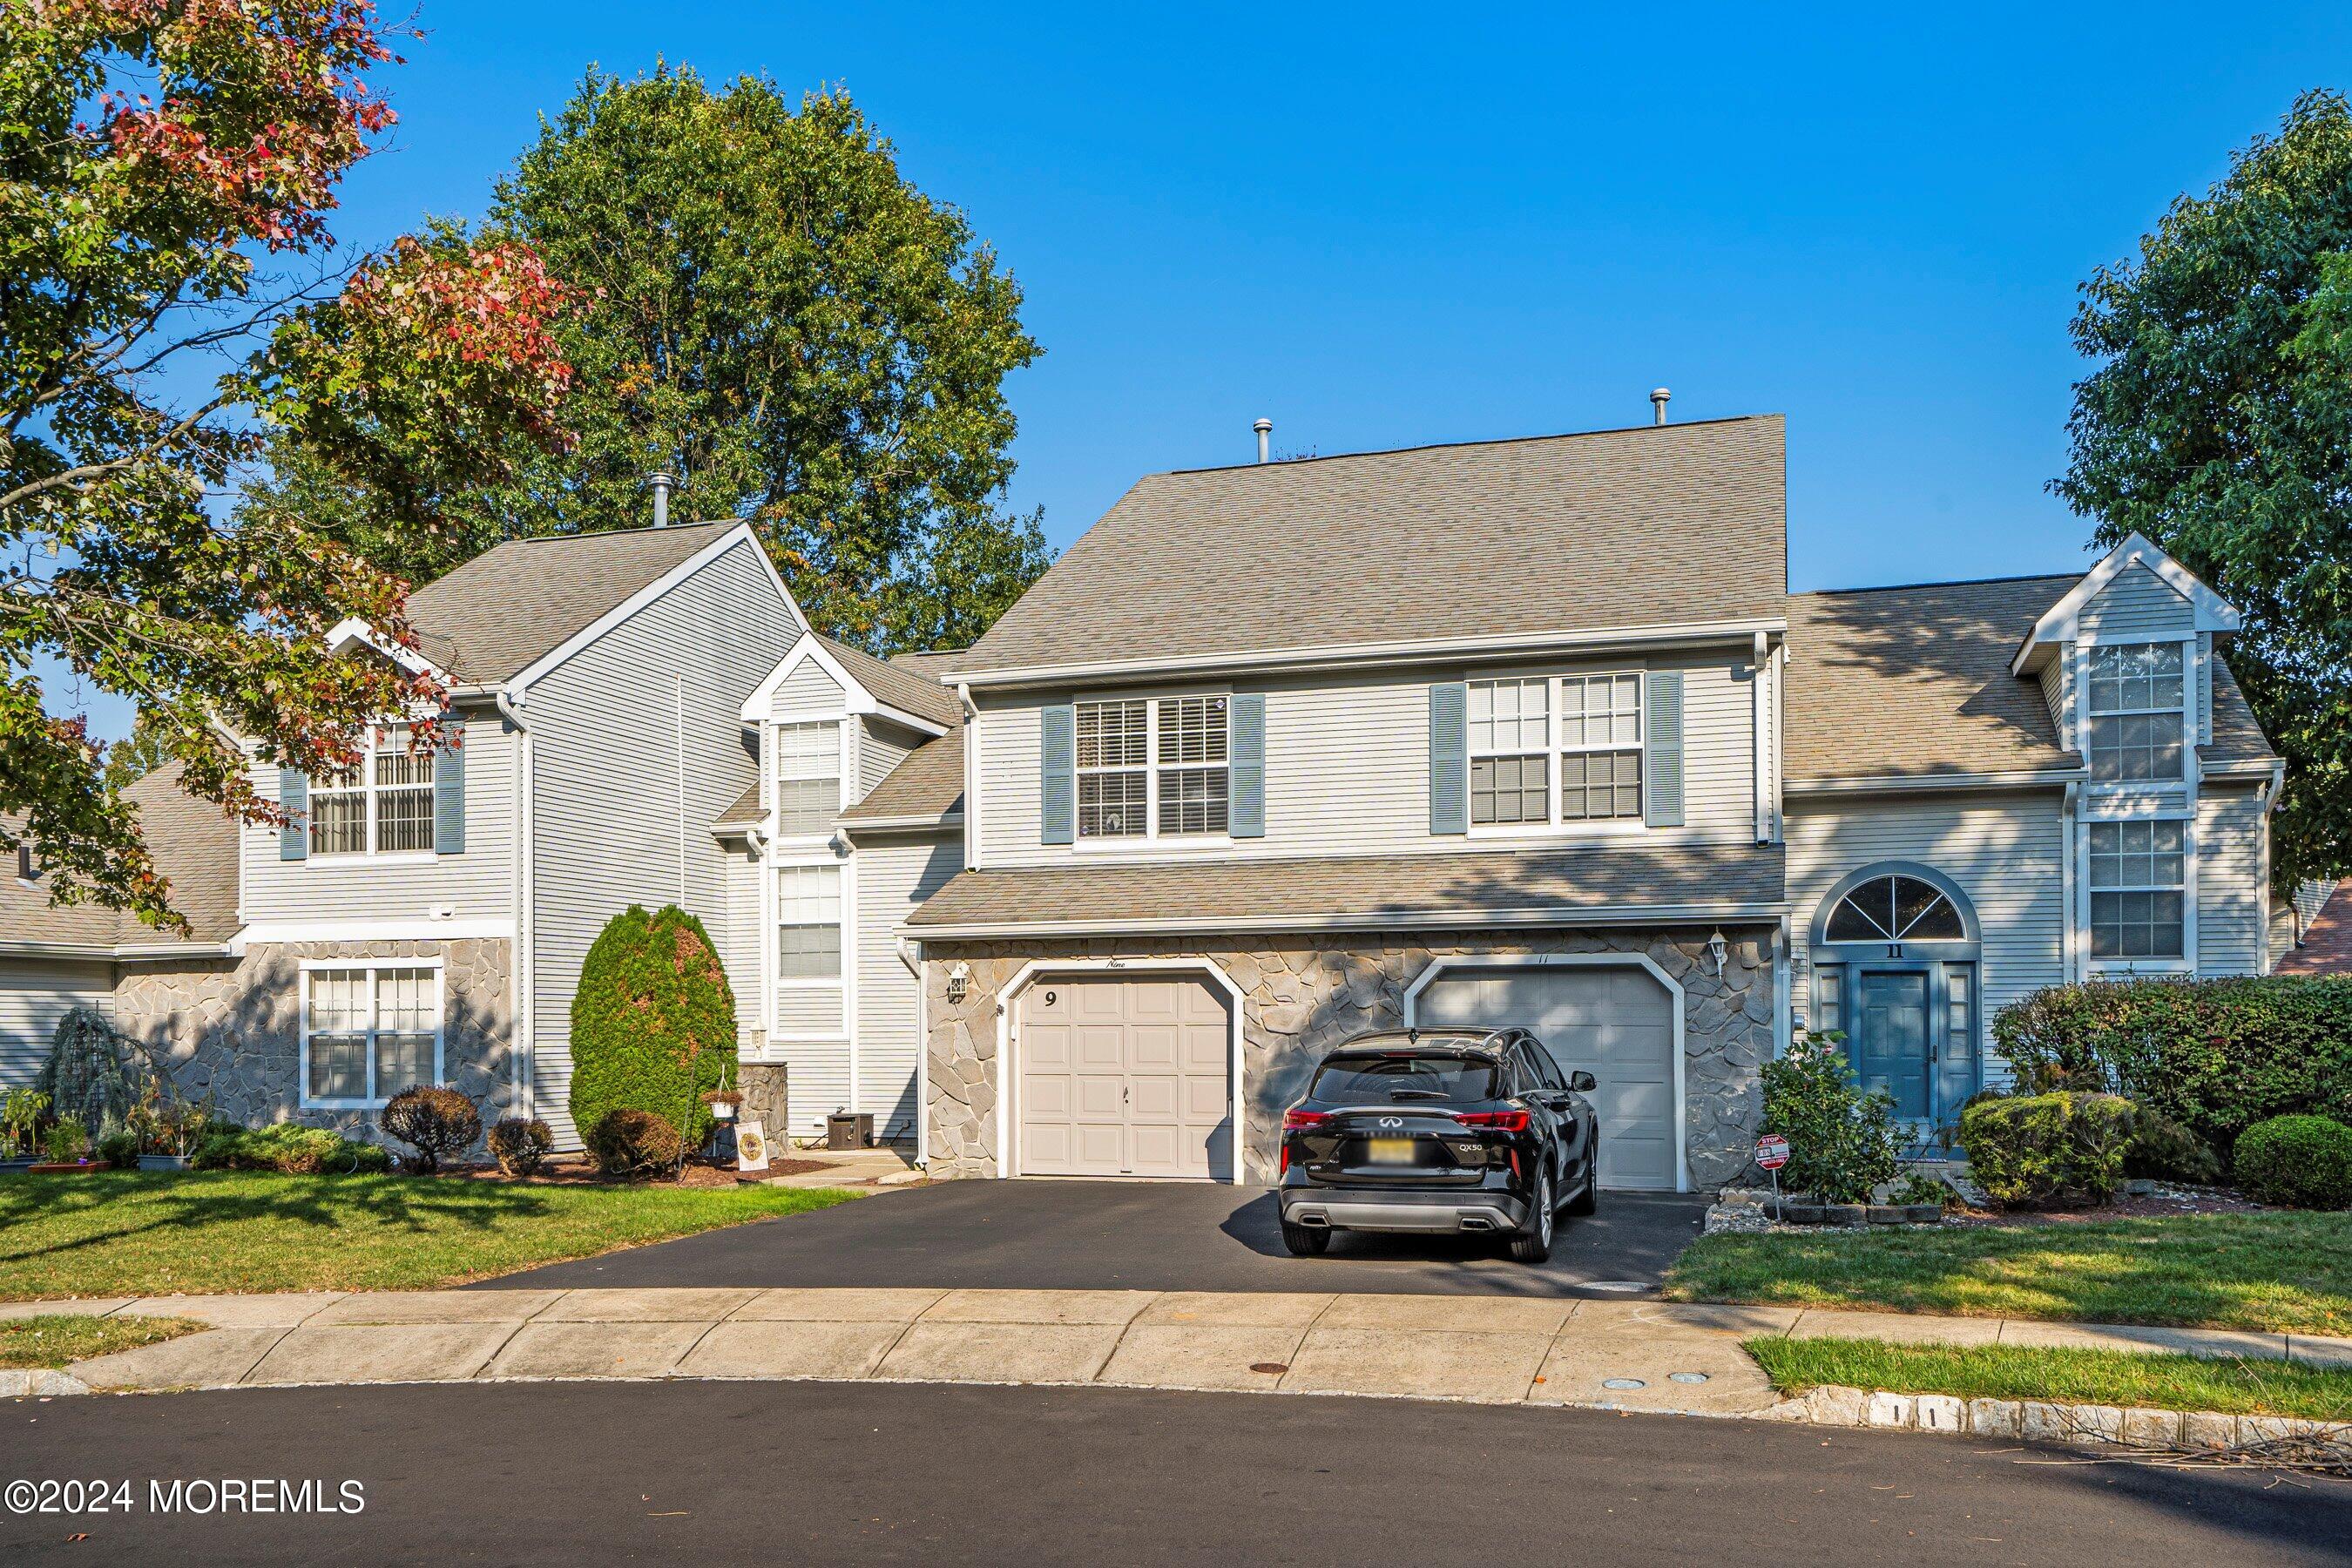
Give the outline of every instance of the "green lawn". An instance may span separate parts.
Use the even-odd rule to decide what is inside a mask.
[[[0,1370],[61,1368],[76,1361],[132,1349],[201,1331],[205,1325],[187,1320],[142,1317],[102,1318],[80,1314],[60,1314],[0,1321]]]
[[[1664,1292],[1674,1299],[1874,1308],[1921,1312],[2218,1327],[2255,1331],[2352,1334],[2352,1214],[2265,1213],[2001,1226],[1728,1235],[1703,1237],[1686,1250],[1669,1271]]]
[[[1794,1394],[1822,1384],[1895,1392],[2296,1416],[2323,1420],[2352,1420],[2352,1371],[2263,1359],[2205,1358],[2178,1354],[2016,1346],[1947,1346],[1896,1344],[1874,1340],[1757,1338],[1745,1344],[1780,1392]]]
[[[0,1177],[0,1300],[154,1294],[437,1287],[752,1220],[824,1207],[859,1195],[841,1189],[562,1185],[399,1176],[309,1176],[246,1173],[154,1174],[102,1173],[74,1175]]]

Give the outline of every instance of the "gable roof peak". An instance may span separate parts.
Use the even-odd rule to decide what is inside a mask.
[[[2082,612],[2094,597],[2126,571],[2137,565],[2153,574],[2190,604],[2197,633],[2236,633],[2242,626],[2241,612],[2175,558],[2135,530],[2095,563],[2033,624],[2011,660],[2011,673],[2022,675],[2039,665],[2035,650],[2074,639]]]

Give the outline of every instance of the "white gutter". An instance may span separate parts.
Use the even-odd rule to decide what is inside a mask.
[[[843,831],[851,833],[878,829],[944,829],[962,826],[966,819],[962,813],[950,813],[941,816],[855,818],[843,819],[835,825]]]
[[[2087,770],[2083,768],[1997,772],[1791,779],[1783,784],[1785,795],[1801,796],[2024,787],[2056,787],[2087,781]]]
[[[0,955],[107,961],[191,957],[211,958],[237,956],[234,942],[198,943],[163,943],[124,945],[46,942],[36,940],[0,940]]]
[[[1358,665],[1454,661],[1466,657],[1603,647],[1611,648],[1730,642],[1746,644],[1758,634],[1784,636],[1789,626],[1785,616],[1582,631],[1549,631],[1538,633],[1228,652],[965,671],[958,673],[958,691],[968,699],[966,688],[1063,684],[1075,680],[1234,669],[1334,668]]]
[[[516,809],[514,814],[511,889],[516,904],[510,963],[511,1005],[514,1036],[510,1050],[513,1106],[518,1116],[535,1117],[535,1004],[533,982],[532,822],[532,738],[520,711],[521,695],[500,690],[494,694],[495,708],[516,731]]]
[[[900,932],[926,941],[1003,939],[1053,936],[1258,931],[1358,931],[1424,928],[1473,929],[1486,927],[1575,927],[1637,923],[1694,924],[1772,922],[1790,913],[1792,906],[1785,900],[1757,904],[1621,906],[1570,910],[1554,909],[1343,913],[1324,915],[1193,916],[1120,920],[1013,921],[900,927]]]
[[[971,695],[969,681],[959,679],[955,690],[963,716],[964,741],[963,760],[964,828],[963,868],[967,870],[980,868],[981,804],[976,788],[979,710]]]

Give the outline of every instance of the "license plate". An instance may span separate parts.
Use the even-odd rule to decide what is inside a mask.
[[[1415,1162],[1415,1141],[1409,1138],[1373,1138],[1369,1141],[1368,1157],[1371,1163],[1410,1164]]]

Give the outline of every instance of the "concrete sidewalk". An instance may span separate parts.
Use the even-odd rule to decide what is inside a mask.
[[[2352,1340],[1730,1305],[1399,1295],[878,1289],[582,1289],[127,1299],[0,1305],[0,1318],[58,1311],[192,1318],[214,1327],[178,1340],[77,1363],[68,1375],[96,1391],[521,1379],[735,1378],[1066,1384],[1381,1395],[1732,1415],[1761,1414],[1779,1403],[1740,1341],[1757,1335],[1875,1338],[1916,1342],[2034,1344],[2282,1358],[2352,1366]]]

